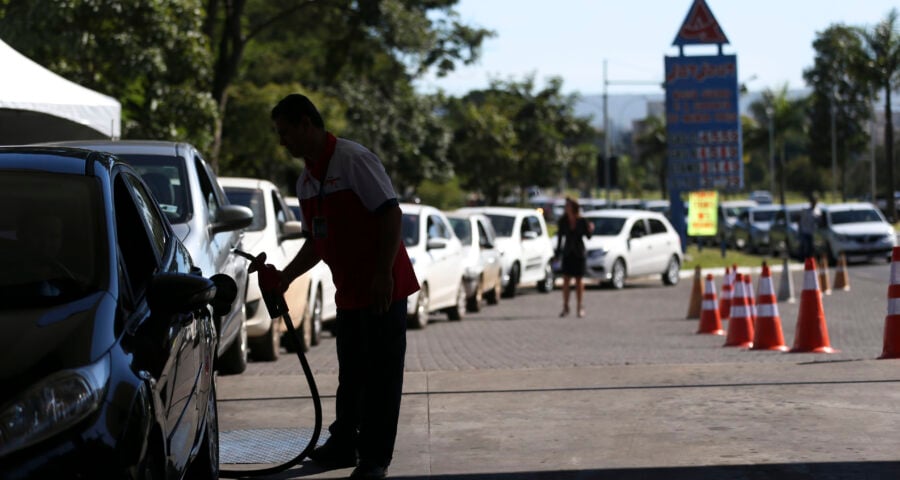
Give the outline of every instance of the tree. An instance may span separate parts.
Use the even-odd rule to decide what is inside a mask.
[[[820,166],[830,165],[834,154],[840,171],[840,185],[842,200],[847,201],[847,162],[850,157],[866,150],[869,142],[867,123],[871,116],[869,103],[872,93],[869,83],[855,81],[850,75],[862,53],[862,40],[853,28],[842,25],[832,25],[823,32],[819,32],[813,44],[816,54],[814,65],[804,71],[804,79],[813,89],[809,103],[810,128],[808,136],[810,157]],[[832,121],[834,125],[834,137],[832,133]],[[837,151],[832,152],[833,145]]]
[[[885,104],[884,108],[885,116],[885,148],[887,171],[887,190],[886,194],[889,220],[894,221],[897,217],[895,203],[889,200],[894,198],[894,147],[891,96],[893,91],[900,87],[900,31],[898,31],[898,9],[892,9],[885,18],[871,29],[859,29],[858,31],[863,41],[863,51],[856,68],[852,71],[856,79],[862,83],[867,83],[874,88],[883,92]]]
[[[665,121],[663,117],[650,115],[644,119],[642,123],[643,127],[637,137],[636,142],[638,146],[638,159],[641,167],[654,174],[663,199],[667,199],[667,134]]]
[[[776,90],[766,89],[763,93],[761,99],[752,103],[749,108],[752,122],[744,124],[744,145],[746,151],[766,152],[757,158],[769,159],[769,121],[772,120],[772,146],[778,161],[779,179],[779,190],[781,203],[785,203],[785,192],[787,188],[787,163],[790,157],[805,151],[806,131],[805,98],[790,99],[788,85],[784,84]]]
[[[203,150],[212,141],[212,133],[208,126],[213,123],[216,113],[208,82],[211,66],[208,43],[200,30],[200,0],[134,0],[126,3],[119,0],[10,0],[0,3],[0,37],[27,56],[68,79],[116,98],[122,103],[122,136],[190,140]]]

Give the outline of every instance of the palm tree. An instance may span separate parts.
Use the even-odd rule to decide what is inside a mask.
[[[885,125],[884,129],[888,188],[887,197],[888,215],[891,221],[896,220],[896,209],[893,201],[894,195],[894,182],[893,129],[891,99],[891,93],[900,86],[900,31],[898,31],[898,12],[896,8],[890,11],[885,19],[874,26],[871,30],[862,29],[858,30],[864,42],[864,50],[858,71],[854,72],[860,80],[874,86],[876,90],[883,90],[885,99]]]

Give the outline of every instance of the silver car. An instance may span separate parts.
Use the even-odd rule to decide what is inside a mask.
[[[54,144],[112,153],[135,168],[150,188],[160,207],[172,225],[175,234],[188,250],[194,263],[206,278],[219,273],[230,276],[237,283],[238,291],[231,309],[225,316],[214,319],[219,338],[217,367],[222,374],[242,373],[246,368],[248,355],[245,305],[248,280],[248,261],[232,252],[240,247],[244,228],[252,222],[252,212],[246,207],[231,204],[219,184],[215,174],[196,148],[186,143],[162,141],[96,141],[59,142]]]
[[[456,235],[460,240],[463,248],[465,268],[463,277],[466,285],[467,305],[467,311],[474,312],[480,311],[482,300],[486,300],[488,304],[498,304],[502,291],[502,268],[501,255],[495,244],[496,235],[489,219],[484,215],[472,213],[468,214],[456,213],[446,213],[446,215]]]

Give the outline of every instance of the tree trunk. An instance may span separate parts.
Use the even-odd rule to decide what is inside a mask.
[[[885,101],[885,147],[887,168],[888,184],[888,190],[886,198],[889,220],[893,223],[896,219],[896,209],[894,197],[894,158],[893,153],[894,149],[891,98],[891,93],[890,82],[887,82],[884,89],[886,98]]]

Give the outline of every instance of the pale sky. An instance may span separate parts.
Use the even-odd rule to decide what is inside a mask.
[[[481,59],[473,66],[462,66],[443,79],[428,78],[418,83],[419,91],[432,92],[439,88],[452,95],[462,95],[470,90],[486,88],[491,78],[520,80],[533,72],[540,88],[551,75],[563,78],[563,93],[598,94],[603,92],[603,61],[607,59],[607,74],[610,82],[661,82],[665,55],[678,55],[678,48],[671,45],[693,2],[688,0],[461,0],[456,8],[463,22],[496,31],[497,36],[484,42]],[[900,7],[896,0],[705,0],[731,43],[724,46],[724,53],[737,55],[738,77],[752,91],[775,88],[787,83],[791,89],[804,88],[802,72],[814,62],[812,43],[817,33],[836,23],[869,27],[884,19],[893,7]],[[650,85],[610,85],[609,93],[663,93],[661,88]],[[685,47],[685,55],[716,53],[715,46],[707,47]]]

